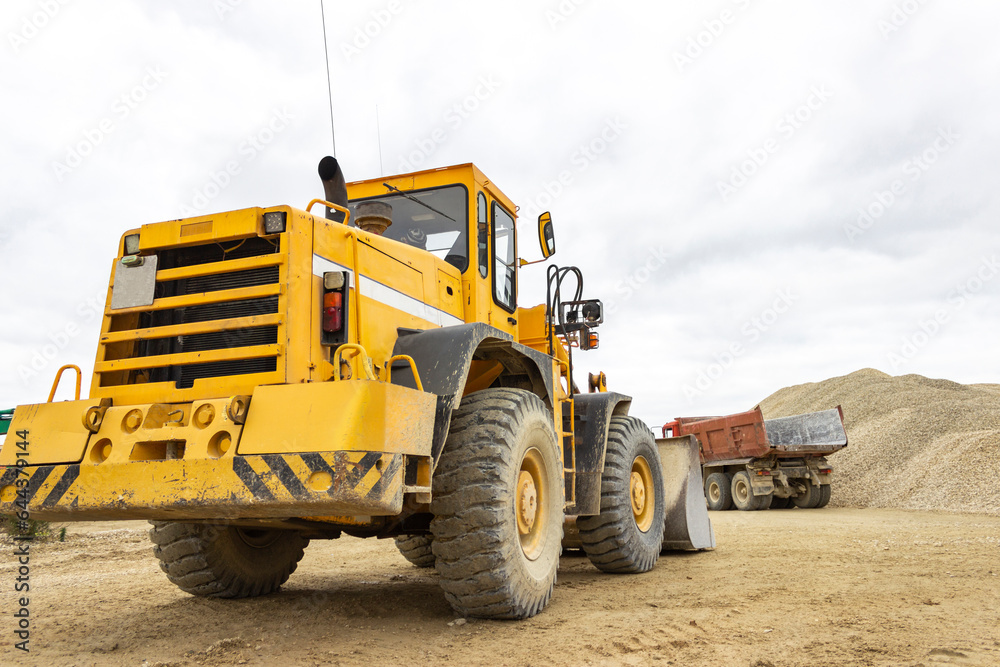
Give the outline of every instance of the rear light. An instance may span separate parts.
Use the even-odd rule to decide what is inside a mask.
[[[322,327],[324,332],[329,333],[335,333],[340,331],[343,327],[343,293],[338,291],[326,292],[323,299],[323,310]]]
[[[820,469],[818,470],[819,474],[831,474],[832,472],[832,468],[823,468],[825,469]]]
[[[581,333],[580,344],[581,350],[588,350],[597,349],[599,346],[599,337],[597,333],[584,329]]]
[[[771,475],[771,471],[767,470],[759,470],[755,473],[759,476],[769,476]]]

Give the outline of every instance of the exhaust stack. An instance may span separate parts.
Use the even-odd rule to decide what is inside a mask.
[[[327,155],[320,162],[318,168],[319,175],[323,183],[325,199],[326,201],[346,208],[349,203],[344,175],[336,158]],[[345,218],[344,213],[326,207],[326,218],[333,221],[343,223]]]

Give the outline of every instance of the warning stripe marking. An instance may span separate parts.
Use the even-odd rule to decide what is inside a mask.
[[[373,486],[368,495],[381,496],[390,495],[389,491],[395,492],[395,485],[401,484],[401,480],[397,474],[402,466],[403,457],[396,455],[386,455],[383,459],[388,458],[387,464],[385,465],[380,478]],[[392,487],[388,486],[392,483]]]
[[[244,458],[240,457],[233,457],[233,470],[251,493],[255,499],[267,501],[274,500],[275,497],[258,475]]]
[[[53,507],[59,502],[79,476],[80,468],[80,464],[75,464],[69,466],[58,482],[47,495],[42,503],[43,508]]]
[[[14,484],[16,481],[18,473],[16,466],[13,466],[6,468],[2,476],[0,476],[0,488]]]
[[[40,489],[42,485],[55,468],[52,466],[43,466],[38,468],[35,472],[29,479],[26,489],[25,500],[30,503]]]
[[[291,495],[293,497],[297,499],[304,499],[308,498],[310,494],[286,461],[281,455],[263,455],[263,459],[278,480]]]

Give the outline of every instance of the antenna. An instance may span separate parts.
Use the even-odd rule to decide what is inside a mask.
[[[379,117],[378,106],[376,103],[375,107],[376,113],[377,134],[378,142],[378,146],[380,166],[380,176],[384,176],[384,168],[382,162],[382,151],[380,133],[380,122]]]
[[[325,10],[323,0],[320,0],[322,22],[323,26],[324,47],[326,66],[330,110],[331,128],[333,147],[333,157],[336,157],[336,145],[333,104],[332,87],[330,72],[330,65],[325,16]]]

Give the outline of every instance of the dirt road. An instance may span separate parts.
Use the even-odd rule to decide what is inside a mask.
[[[168,583],[152,556],[144,524],[70,524],[67,541],[34,545],[30,563],[31,654],[14,650],[14,547],[5,542],[0,562],[3,609],[0,619],[0,664],[89,665],[302,665],[327,664],[652,665],[770,666],[817,665],[1000,665],[1000,518],[976,515],[828,508],[821,510],[711,513],[719,546],[714,552],[665,556],[651,573],[638,576],[601,575],[584,557],[564,556],[552,604],[541,615],[523,622],[458,621],[438,590],[433,570],[419,570],[401,559],[391,542],[353,539],[311,543],[299,568],[279,594],[253,600],[223,601],[190,597]]]

